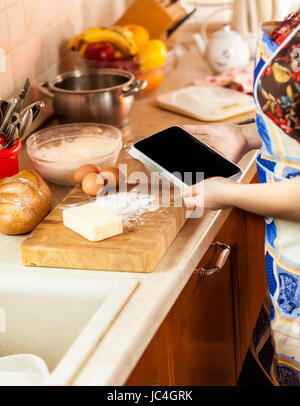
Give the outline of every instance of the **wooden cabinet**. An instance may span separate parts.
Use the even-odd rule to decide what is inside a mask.
[[[200,268],[208,269],[214,266],[220,252],[215,244],[212,245],[193,274],[188,283],[143,355],[128,381],[126,385],[164,385],[168,386],[179,385],[235,385],[250,343],[251,336],[266,290],[266,279],[264,265],[264,223],[262,218],[235,209],[214,241],[224,243],[231,247],[231,253],[223,269],[215,275],[202,277]]]
[[[246,240],[245,244],[247,252],[247,264],[235,272],[234,285],[234,294],[236,314],[235,327],[236,325],[236,338],[237,342],[236,351],[238,374],[240,371],[248,350],[253,331],[255,327],[258,315],[265,297],[267,289],[267,276],[265,268],[264,246],[265,230],[265,223],[263,218],[250,213],[245,213]]]

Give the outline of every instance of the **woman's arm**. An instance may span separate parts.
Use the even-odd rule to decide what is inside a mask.
[[[229,159],[236,163],[238,163],[246,153],[252,150],[261,148],[262,142],[255,123],[246,125],[226,124],[218,124],[198,125],[189,125],[183,126],[187,131],[197,136],[205,143],[206,143]]]
[[[242,184],[223,178],[214,178],[204,181],[204,204],[206,208],[214,210],[224,209],[232,207],[236,207],[259,215],[291,221],[300,222],[300,177],[292,179],[275,183],[261,184]],[[187,191],[183,193],[184,202],[188,208],[192,209],[199,205],[201,201],[197,187],[195,185]]]
[[[248,152],[252,150],[259,149],[262,147],[262,140],[259,134],[256,123],[251,124],[239,126],[242,136],[246,141],[246,152]]]

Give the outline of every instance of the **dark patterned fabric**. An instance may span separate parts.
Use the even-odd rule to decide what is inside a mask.
[[[283,48],[264,72],[259,84],[258,99],[264,113],[278,126],[288,135],[300,142],[300,46],[300,35],[298,34]],[[272,40],[279,46],[285,41],[300,22],[300,9],[283,22],[271,36]]]
[[[300,22],[300,7],[298,10],[292,13],[288,16],[285,19],[276,29],[273,33],[272,32],[271,38],[277,45],[281,45],[288,37],[297,27]]]
[[[269,315],[266,310],[264,306],[262,306],[256,325],[253,333],[252,342],[255,350],[256,350],[258,345],[262,339],[264,335],[268,332],[269,328]]]
[[[274,350],[272,342],[271,336],[269,336],[259,354],[259,358],[258,358],[262,366],[266,372],[270,377],[271,374],[271,370],[273,362],[274,356]]]
[[[275,374],[279,384],[279,386],[300,386],[300,382],[299,373],[291,367],[282,365],[280,364],[275,360],[274,364],[274,368]]]
[[[275,60],[270,65],[263,74],[259,88],[258,97],[263,110],[272,121],[277,125],[288,135],[300,142],[300,72],[298,72],[299,67],[294,66],[295,57],[293,57],[295,48],[300,50],[300,36],[297,36],[292,42],[288,49],[283,49]],[[293,73],[292,69],[296,69]]]

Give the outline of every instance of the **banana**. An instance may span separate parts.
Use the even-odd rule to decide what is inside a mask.
[[[117,47],[121,52],[127,56],[136,56],[139,50],[135,42],[132,38],[132,33],[128,30],[122,27],[115,26],[110,28],[96,27],[91,28],[87,30],[80,36],[75,37],[69,42],[69,46],[71,49],[79,51],[81,57],[82,55],[83,57],[86,47],[83,45],[87,45],[91,43],[98,42],[106,41]]]
[[[101,27],[92,27],[83,32],[82,37],[83,40],[88,43],[97,42],[99,42],[98,41],[94,39],[100,36],[98,35],[101,35],[101,31],[102,31]]]
[[[78,52],[78,54],[80,58],[84,58],[85,52],[88,46],[88,44],[87,43],[83,43],[83,44]]]
[[[121,33],[127,37],[128,39],[133,41],[133,32],[130,30],[125,26],[112,26],[111,29],[115,30]]]
[[[76,36],[70,40],[68,45],[69,49],[73,50],[74,51],[79,51],[81,47],[82,35],[78,35]]]

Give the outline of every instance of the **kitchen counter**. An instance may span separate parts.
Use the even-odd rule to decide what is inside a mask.
[[[132,295],[115,321],[102,340],[97,345],[72,384],[77,385],[124,385],[148,345],[190,278],[194,270],[201,260],[230,214],[231,210],[217,212],[207,211],[202,219],[192,219],[188,221],[173,243],[160,263],[152,274],[113,273],[120,278],[137,279],[140,285]],[[195,48],[191,46],[186,54],[180,58],[178,67],[167,75],[165,82],[156,92],[147,96],[141,96],[135,104],[130,127],[125,129],[123,133],[125,147],[120,158],[120,163],[128,163],[130,170],[141,170],[142,166],[127,154],[128,149],[133,142],[172,125],[182,125],[186,123],[200,123],[194,120],[157,108],[155,101],[157,94],[184,86],[201,74],[211,74],[208,66],[200,57]],[[24,237],[14,237],[0,236],[0,255],[4,254],[6,248],[5,266],[9,269],[17,266],[25,273],[27,269],[20,264],[18,248]],[[252,152],[243,158],[240,165],[243,170],[243,175],[239,182],[250,183],[256,172],[255,160],[256,152]],[[70,189],[51,185],[54,205],[62,199]],[[24,147],[20,161],[20,169],[32,168]],[[241,121],[254,115],[248,114],[227,121],[232,122]]]

